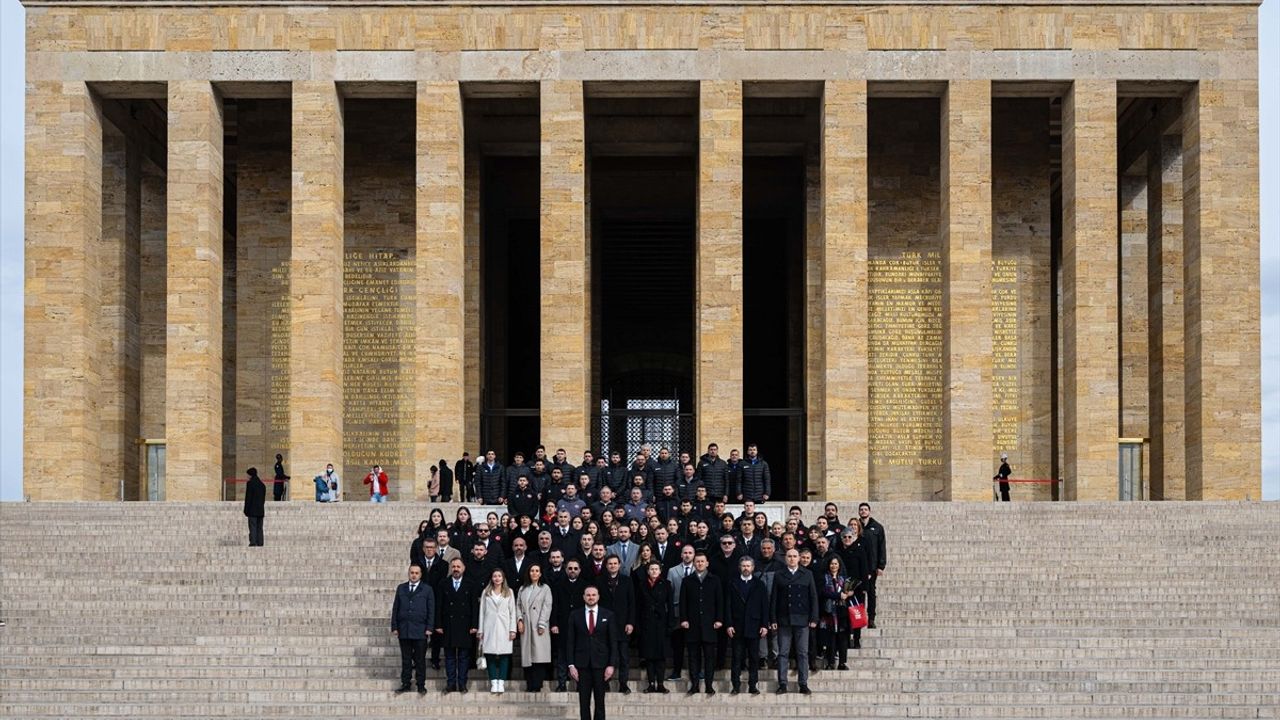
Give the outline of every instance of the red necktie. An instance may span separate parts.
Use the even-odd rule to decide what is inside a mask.
[[[589,634],[593,635],[595,628],[594,609],[589,609],[588,616],[588,630]]]

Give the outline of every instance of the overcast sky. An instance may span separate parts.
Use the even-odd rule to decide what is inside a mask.
[[[0,500],[22,499],[22,470],[21,459],[22,426],[23,180],[24,11],[17,0],[0,0]],[[1263,339],[1263,497],[1280,500],[1280,197],[1280,70],[1280,0],[1268,0],[1261,9],[1260,67],[1273,69],[1262,73],[1261,96],[1262,237]],[[1232,472],[1231,467],[1214,468],[1214,472]]]

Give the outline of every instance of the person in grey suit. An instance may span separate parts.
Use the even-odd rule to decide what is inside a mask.
[[[672,601],[671,616],[673,620],[674,627],[671,633],[672,661],[672,671],[667,680],[680,680],[683,668],[683,659],[685,651],[685,630],[679,626],[678,619],[680,615],[679,599],[682,580],[694,572],[695,549],[692,545],[686,544],[680,550],[680,563],[671,568],[666,575],[672,587]]]
[[[786,552],[784,569],[775,573],[771,610],[771,627],[778,631],[778,683],[777,694],[785,694],[787,690],[787,669],[789,653],[794,643],[800,692],[809,696],[808,678],[809,666],[809,632],[817,626],[819,606],[815,581],[810,571],[799,566],[799,553],[794,547]]]
[[[429,584],[423,580],[422,567],[413,564],[408,571],[408,581],[399,585],[396,591],[391,616],[390,632],[399,639],[401,654],[401,686],[396,690],[397,694],[409,691],[411,677],[415,675],[419,695],[426,693],[426,683],[425,653],[428,639],[433,631],[434,609],[434,593]]]
[[[618,535],[618,541],[607,546],[606,553],[618,556],[621,563],[621,575],[629,577],[631,568],[639,553],[639,545],[631,541],[631,530],[628,524],[620,524],[617,531]]]

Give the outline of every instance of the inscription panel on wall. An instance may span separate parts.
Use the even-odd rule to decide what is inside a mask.
[[[1019,361],[1019,327],[1018,260],[1010,258],[998,258],[993,261],[992,288],[993,355],[993,374],[994,440],[997,452],[1014,452],[1018,447],[1020,438],[1021,404]]]
[[[941,260],[937,252],[903,251],[894,255],[869,259],[870,453],[873,466],[941,466],[943,462],[942,392],[943,388],[942,277]]]
[[[381,464],[392,480],[393,498],[411,487],[414,414],[412,391],[414,332],[414,261],[411,252],[401,249],[349,250],[344,257],[344,458],[350,489],[375,464]]]
[[[270,281],[277,294],[270,303],[270,363],[268,448],[287,448],[289,438],[289,393],[290,309],[289,286],[289,265],[287,260],[271,268]]]

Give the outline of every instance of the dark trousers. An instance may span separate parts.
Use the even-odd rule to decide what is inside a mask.
[[[876,593],[877,575],[873,572],[871,577],[866,586],[866,610],[869,623],[874,624],[875,622],[877,606]]]
[[[620,690],[627,687],[629,679],[630,655],[629,643],[630,637],[624,634],[618,645],[619,664],[616,670],[615,675]]]
[[[742,635],[734,637],[731,641],[732,647],[732,668],[730,677],[732,686],[736,688],[740,686],[741,672],[745,663],[748,674],[749,687],[755,687],[758,682],[758,672],[757,651],[759,643],[759,635]]]
[[[540,692],[544,683],[549,676],[550,665],[547,663],[534,663],[524,668],[527,690],[531,692]]]
[[[248,517],[249,543],[250,546],[264,546],[263,533],[263,517]]]
[[[429,641],[431,652],[431,660],[434,666],[439,666],[442,640],[439,636],[433,635],[432,636]]]
[[[412,639],[403,639],[399,640],[401,655],[401,674],[400,678],[402,687],[409,687],[411,679],[416,671],[416,681],[418,689],[424,689],[426,680],[425,655],[427,642],[426,638]]]
[[[471,661],[469,647],[445,647],[446,686],[459,689],[466,685],[469,666]]]
[[[664,685],[665,678],[663,674],[664,670],[664,658],[649,658],[644,661],[647,683],[652,686],[659,686]]]
[[[728,654],[729,640],[726,634],[722,632],[718,635],[716,642],[715,669],[724,669],[726,666],[726,659]]]
[[[819,631],[820,641],[823,646],[826,665],[835,664],[838,653],[838,660],[840,664],[846,664],[849,636],[848,630],[837,629],[823,629]],[[837,608],[838,612],[844,608]]]
[[[594,720],[606,720],[605,699],[606,685],[603,668],[578,668],[578,691],[581,720],[592,720],[591,704],[594,697],[595,709]]]
[[[568,658],[569,654],[564,644],[567,640],[566,634],[562,633],[553,636],[552,646],[553,650],[553,663],[555,667],[555,676],[558,684],[563,684],[567,682],[569,678],[568,669]]]
[[[1010,483],[1001,481],[999,484],[999,488],[1002,502],[1010,502]]]
[[[700,671],[706,688],[710,689],[714,678],[715,666],[716,640],[706,642],[690,640],[685,643],[688,649],[689,665],[688,670],[690,678],[690,688],[696,688],[698,683],[698,675]]]
[[[285,482],[273,482],[273,497],[274,501],[280,501],[284,498],[285,490]]]
[[[672,674],[677,677],[682,673],[684,666],[684,657],[686,649],[685,644],[686,631],[682,628],[676,627],[671,634],[672,662]]]

